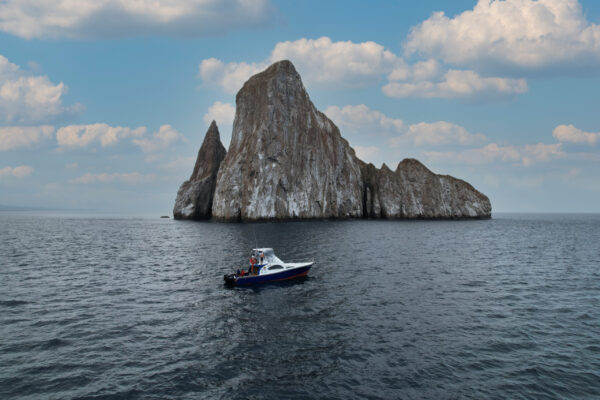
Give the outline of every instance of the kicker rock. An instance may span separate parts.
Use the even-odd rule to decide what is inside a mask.
[[[212,121],[199,151],[192,175],[189,180],[184,182],[181,186],[177,194],[173,214],[175,219],[210,219],[216,183],[217,174],[219,170],[219,167],[226,154],[226,150],[220,140],[219,132],[215,121]]]
[[[448,175],[437,175],[432,172],[416,159],[404,159],[393,173],[385,164],[379,170],[371,164],[362,166],[365,185],[363,197],[364,205],[364,216],[374,218],[400,218],[413,219],[417,218],[434,219],[485,218],[491,217],[491,205],[489,199],[466,182]]]
[[[332,121],[314,107],[293,65],[288,61],[280,61],[248,80],[236,96],[236,112],[230,146],[227,153],[220,142],[215,122],[208,131],[191,178],[183,184],[178,194],[174,212],[175,218],[213,218],[231,220],[283,219],[298,218],[346,218],[353,217],[376,218],[435,219],[490,218],[491,206],[489,199],[466,182],[446,175],[436,175],[415,159],[403,160],[394,172],[384,164],[380,169],[359,159]]]
[[[294,66],[288,61],[280,61],[248,80],[236,96],[236,110],[230,147],[219,171],[212,209],[213,218],[232,220],[283,219],[296,218],[345,218],[362,216],[362,180],[360,164],[354,152],[332,121],[316,109],[310,99]]]

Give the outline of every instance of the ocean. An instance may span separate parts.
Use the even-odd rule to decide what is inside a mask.
[[[1,212],[0,221],[0,399],[580,399],[600,398],[600,215],[560,214],[495,214],[492,220],[448,221],[391,221],[369,220],[256,223],[193,222],[154,218],[51,213]],[[222,276],[247,264],[251,247],[272,247],[283,261],[316,260],[307,279],[244,289],[224,287]]]

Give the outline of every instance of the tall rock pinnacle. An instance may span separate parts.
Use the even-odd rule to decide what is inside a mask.
[[[361,171],[354,152],[332,121],[314,107],[292,62],[281,60],[248,80],[236,96],[236,111],[230,147],[219,171],[212,212],[214,218],[247,220],[264,219],[313,218],[335,218],[358,217],[362,216],[362,196]]]
[[[190,179],[182,184],[178,192],[173,212],[174,218],[179,219],[210,219],[212,206],[216,183],[216,179],[220,164],[225,157],[226,151],[220,140],[219,131],[215,121],[212,121],[199,151],[195,165]]]

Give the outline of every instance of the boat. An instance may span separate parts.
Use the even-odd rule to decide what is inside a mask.
[[[258,248],[252,249],[248,271],[242,269],[237,271],[236,273],[224,275],[225,284],[239,286],[245,286],[286,280],[298,278],[306,276],[313,265],[314,261],[305,262],[287,263],[284,262],[276,256],[272,248]]]

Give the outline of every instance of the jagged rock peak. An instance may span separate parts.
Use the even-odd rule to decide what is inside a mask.
[[[399,163],[394,173],[385,164],[378,170],[370,165],[363,169],[363,174],[365,178],[364,211],[365,216],[376,218],[434,219],[489,218],[491,214],[491,204],[488,198],[465,181],[446,175],[437,175],[416,159],[406,159]]]
[[[418,160],[413,158],[407,158],[399,162],[397,167],[396,172],[397,173],[403,169],[410,169],[417,170],[424,173],[433,173],[423,164]]]
[[[354,152],[332,121],[314,107],[302,83],[300,76],[290,61],[285,60],[277,62],[249,79],[236,95],[236,113],[229,150],[219,172],[213,207],[213,216],[217,218],[246,220],[267,219],[350,217],[360,217],[362,213],[362,198],[360,166]]]
[[[195,165],[190,179],[182,184],[177,194],[173,214],[175,219],[210,219],[212,215],[212,206],[216,184],[217,175],[220,165],[227,152],[221,142],[218,128],[215,121],[212,121],[199,150]]]
[[[384,163],[383,163],[380,169],[380,170],[385,171],[390,171],[391,173],[391,169]]]
[[[278,79],[277,76],[281,79],[281,77],[286,77],[292,80],[295,80],[302,84],[301,77],[290,60],[282,60],[277,62],[276,62],[263,71],[253,76],[246,81],[239,93],[249,89],[247,87],[267,81]]]
[[[220,134],[215,120],[213,120],[210,125],[206,133],[202,144],[199,150],[194,168],[190,180],[201,179],[217,172],[220,163],[222,159],[218,160],[221,155],[226,153],[226,151],[220,140]]]

